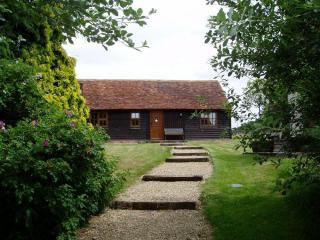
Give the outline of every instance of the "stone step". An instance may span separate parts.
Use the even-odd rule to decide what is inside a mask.
[[[177,162],[179,163],[171,162],[166,162],[155,168],[146,174],[148,174],[148,175],[169,176],[191,176],[195,175],[202,176],[206,179],[207,178],[212,174],[212,165],[208,162]]]
[[[200,194],[200,182],[166,182],[142,181],[131,187],[124,192],[119,195],[112,204],[112,208],[119,209],[149,210],[160,210],[193,209],[197,209],[198,205],[198,198]]]
[[[182,142],[167,142],[163,143],[160,143],[160,146],[182,146],[185,144]]]
[[[185,140],[150,140],[146,142],[155,143],[184,143],[187,141]]]
[[[175,156],[207,156],[208,154],[208,152],[206,150],[202,149],[175,149],[172,151],[172,155]]]
[[[138,202],[132,201],[114,201],[111,207],[111,208],[116,209],[121,209],[142,210],[179,210],[183,209],[194,210],[198,208],[198,206],[197,202],[193,201],[182,201],[172,202],[174,201],[168,202],[148,202],[136,201]]]
[[[203,149],[203,147],[199,146],[192,146],[185,145],[181,146],[175,146],[174,149],[178,149],[182,150],[189,149],[187,150],[194,149]]]
[[[203,176],[197,175],[192,175],[186,176],[188,175],[183,176],[183,175],[178,176],[162,175],[144,175],[142,178],[143,181],[163,181],[167,182],[184,181],[201,181],[203,180]]]
[[[166,160],[166,162],[207,162],[209,161],[209,157],[207,156],[171,156],[173,157],[168,157]]]

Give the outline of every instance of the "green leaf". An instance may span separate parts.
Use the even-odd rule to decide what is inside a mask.
[[[228,43],[228,39],[226,39],[225,41],[224,39],[223,46],[224,48]]]
[[[233,21],[237,21],[240,20],[240,16],[238,12],[237,11],[233,11],[232,15],[232,19]]]
[[[144,21],[137,21],[136,23],[140,26],[142,26],[146,25],[146,22]]]
[[[137,13],[137,15],[141,16],[143,14],[143,10],[140,8],[138,8]]]
[[[216,16],[216,20],[219,22],[224,22],[226,20],[226,16],[225,13],[222,8],[221,8]]]
[[[124,15],[128,17],[131,13],[131,10],[130,9],[126,9],[124,10],[123,11]]]
[[[109,12],[116,16],[120,15],[119,14],[117,10],[112,8],[108,10],[111,11]]]

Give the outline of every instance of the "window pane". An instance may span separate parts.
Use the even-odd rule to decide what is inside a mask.
[[[140,117],[140,113],[138,112],[133,112],[135,113],[131,113],[131,119],[139,119]]]
[[[139,128],[140,126],[140,120],[138,119],[131,119],[131,127]]]
[[[210,112],[208,113],[202,113],[201,115],[200,122],[200,126],[203,127],[211,127],[215,125],[216,125],[216,113],[214,112]]]
[[[201,113],[201,118],[207,118],[208,116],[208,114],[206,113]]]
[[[99,114],[99,117],[102,118],[106,118],[106,114],[107,113],[103,112]]]
[[[216,113],[215,112],[211,112],[210,115],[210,123],[211,125],[215,125],[216,121]]]

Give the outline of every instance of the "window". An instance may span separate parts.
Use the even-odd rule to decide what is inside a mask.
[[[95,126],[106,127],[108,126],[108,113],[105,111],[94,111],[96,112],[91,112],[91,120],[90,118],[91,123]]]
[[[216,125],[216,114],[215,112],[212,112],[208,113],[201,113],[200,122],[200,127],[203,128],[208,128],[212,127]]]
[[[131,128],[140,128],[140,113],[138,112],[132,112],[131,115],[130,124]]]
[[[83,83],[80,83],[80,94],[83,95]]]

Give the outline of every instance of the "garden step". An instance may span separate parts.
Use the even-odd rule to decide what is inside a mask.
[[[194,175],[203,176],[203,178],[208,178],[212,173],[212,165],[208,162],[181,162],[177,163],[173,162],[166,162],[155,168],[146,174],[148,175],[169,176],[192,176]]]
[[[112,208],[115,209],[121,209],[142,210],[182,210],[180,209],[196,210],[198,207],[198,203],[195,201],[176,201],[167,202],[163,201],[153,202],[131,201],[114,201],[113,205],[112,203]]]
[[[198,198],[200,194],[200,182],[164,182],[142,181],[131,187],[124,192],[120,194],[112,204],[112,208],[121,209],[149,210],[166,209],[196,209],[198,205]]]
[[[208,154],[209,153],[205,150],[201,149],[175,149],[172,151],[172,155],[177,156],[207,156]]]
[[[181,146],[175,146],[174,149],[181,149],[179,150],[183,149],[181,150],[189,149],[187,150],[192,149],[203,149],[203,147],[199,146],[192,146],[185,145]]]
[[[160,146],[182,146],[185,144],[182,142],[163,142],[165,143],[160,143]]]
[[[171,156],[173,157],[168,157],[166,160],[166,162],[207,162],[209,161],[209,157],[207,156]]]
[[[178,176],[162,175],[144,175],[142,178],[143,181],[163,181],[167,182],[184,181],[201,181],[203,180],[203,176],[199,175],[192,175],[186,176],[188,175],[183,176],[183,175]]]

